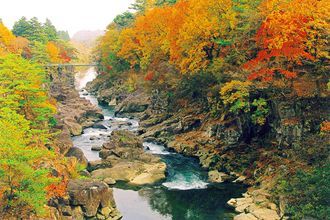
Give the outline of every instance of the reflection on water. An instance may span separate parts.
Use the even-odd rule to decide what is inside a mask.
[[[164,146],[152,143],[143,143],[146,152],[159,155],[167,165],[167,175],[166,180],[153,186],[137,187],[130,186],[124,183],[116,183],[114,190],[114,198],[118,208],[123,215],[123,220],[165,220],[169,219],[178,220],[200,220],[231,219],[232,211],[226,207],[226,203],[230,198],[239,197],[245,189],[241,186],[232,184],[211,184],[207,182],[207,172],[200,167],[197,159],[186,157],[176,153],[168,152]],[[103,106],[99,105],[96,98],[83,89],[89,81],[93,80],[97,75],[92,67],[85,72],[78,73],[76,77],[76,87],[79,91],[80,95],[101,108],[105,117],[100,123],[104,127],[90,128],[84,129],[83,134],[73,138],[74,146],[81,148],[88,160],[95,160],[99,159],[98,152],[91,151],[91,146],[100,146],[109,139],[109,136],[113,130],[125,129],[133,131],[137,129],[139,125],[139,121],[132,119],[115,117],[113,110],[107,106]]]
[[[116,202],[118,208],[124,216],[123,220],[136,220],[155,219],[164,220],[168,219],[179,220],[199,220],[232,219],[233,214],[231,210],[226,207],[226,202],[234,196],[239,196],[244,190],[236,185],[224,184],[219,185],[214,185],[210,186],[206,189],[178,190],[169,190],[162,186],[154,187],[147,187],[143,188],[138,191],[134,191],[130,189],[114,189],[114,195]]]

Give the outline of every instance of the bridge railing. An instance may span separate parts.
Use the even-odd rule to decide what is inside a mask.
[[[96,63],[85,64],[81,64],[67,63],[63,64],[49,63],[50,64],[45,64],[44,67],[65,67],[78,66],[76,67],[81,66],[98,66],[98,64]]]

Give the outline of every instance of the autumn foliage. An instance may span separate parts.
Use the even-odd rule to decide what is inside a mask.
[[[34,217],[46,217],[46,203],[51,198],[65,195],[67,181],[78,176],[77,172],[78,162],[67,159],[59,153],[57,146],[53,146],[54,133],[51,122],[56,112],[56,102],[49,95],[48,76],[41,64],[47,62],[70,62],[67,49],[62,43],[50,41],[45,45],[41,42],[36,41],[32,42],[23,36],[16,36],[0,22],[0,219],[14,219],[18,217],[24,219],[30,219]],[[35,45],[39,45],[36,51]]]

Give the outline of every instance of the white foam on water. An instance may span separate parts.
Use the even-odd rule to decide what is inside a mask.
[[[164,146],[155,144],[153,143],[148,142],[144,142],[143,145],[146,148],[148,148],[147,152],[151,152],[149,153],[154,154],[165,155],[172,154],[166,150]]]
[[[172,181],[161,184],[169,189],[182,190],[201,189],[203,189],[207,188],[208,184],[209,183],[205,182],[198,177],[197,176],[193,176],[193,177],[188,179],[186,178],[181,174],[178,174],[174,176],[174,180],[172,180]]]

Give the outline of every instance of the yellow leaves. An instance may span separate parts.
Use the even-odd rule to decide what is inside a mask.
[[[47,43],[46,48],[47,54],[49,55],[50,59],[51,62],[54,63],[60,63],[61,61],[60,56],[59,58],[60,52],[60,50],[55,43],[50,41],[50,42]]]
[[[10,30],[6,27],[4,25],[1,21],[0,23],[0,47],[2,47],[7,48],[15,38],[15,37]]]
[[[236,80],[232,80],[224,85],[221,89],[220,92],[221,97],[225,105],[232,104],[239,100],[244,101],[246,98],[248,96],[250,87],[253,84],[249,81],[246,81],[244,82]]]

